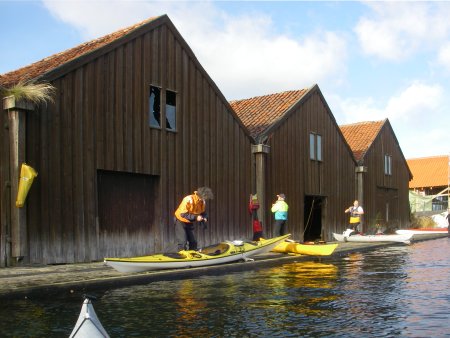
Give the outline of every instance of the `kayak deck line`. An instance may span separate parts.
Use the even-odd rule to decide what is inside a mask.
[[[254,255],[262,254],[268,252],[272,249],[280,242],[290,237],[290,234],[285,235],[269,239],[262,239],[258,241],[226,241],[206,247],[196,251],[192,250],[182,250],[177,253],[169,254],[162,253],[153,255],[122,258],[105,258],[104,263],[122,273],[135,273],[153,270],[188,268],[224,264],[237,261],[249,261],[245,259]]]

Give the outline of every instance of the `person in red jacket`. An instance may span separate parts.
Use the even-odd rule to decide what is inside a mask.
[[[197,250],[197,242],[194,233],[195,228],[194,223],[199,222],[206,228],[207,219],[206,206],[206,200],[215,198],[212,191],[209,187],[200,187],[192,194],[185,197],[184,198],[175,212],[175,237],[178,247],[178,251],[187,249],[192,250]]]

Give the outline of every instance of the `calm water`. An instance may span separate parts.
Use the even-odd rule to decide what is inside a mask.
[[[450,337],[450,238],[415,243],[410,246],[395,246],[364,253],[358,253],[321,261],[316,260],[285,264],[273,267],[218,276],[209,276],[186,280],[156,282],[148,285],[108,290],[94,294],[99,298],[94,303],[95,310],[103,325],[112,337]],[[79,296],[49,295],[48,298],[12,300],[4,301],[0,310],[0,337],[68,337],[77,319],[82,301]]]

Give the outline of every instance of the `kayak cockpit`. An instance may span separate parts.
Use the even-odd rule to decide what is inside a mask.
[[[223,242],[217,244],[205,247],[205,248],[200,249],[200,252],[205,255],[212,256],[217,256],[226,253],[230,248],[230,244]]]

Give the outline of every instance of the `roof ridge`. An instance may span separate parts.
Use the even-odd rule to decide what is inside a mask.
[[[239,99],[228,101],[231,103],[233,103],[245,101],[258,99],[265,98],[277,95],[287,94],[290,93],[299,92],[308,90],[310,88],[302,88],[304,89],[290,90],[280,92],[267,94],[255,96],[248,98],[243,99]]]
[[[155,20],[163,15],[148,18],[132,25],[122,28],[102,36],[79,44],[75,46],[51,55],[27,65],[0,75],[0,86],[6,81],[6,86],[16,83],[21,80],[27,80],[36,78],[64,64],[100,48],[113,41],[117,40],[138,28],[150,22]],[[56,60],[55,65],[50,64],[52,60]],[[61,58],[61,62],[57,63],[59,58]],[[70,56],[73,52],[74,56]],[[67,55],[67,59],[63,58]],[[31,70],[28,72],[25,70]]]
[[[347,124],[343,124],[339,126],[341,127],[354,126],[358,125],[362,125],[376,123],[382,123],[385,121],[383,120],[378,120],[374,121],[361,121],[353,123]]]

